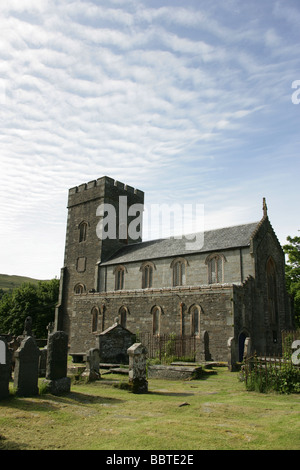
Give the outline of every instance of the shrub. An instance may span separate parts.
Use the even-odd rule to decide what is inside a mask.
[[[295,366],[289,359],[281,363],[278,361],[271,362],[257,358],[253,358],[244,365],[241,379],[245,381],[246,389],[250,391],[256,391],[262,393],[273,391],[280,393],[300,393],[300,368]]]

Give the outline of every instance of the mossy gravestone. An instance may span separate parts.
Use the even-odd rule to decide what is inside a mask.
[[[47,386],[48,391],[53,394],[56,395],[70,391],[70,379],[67,375],[68,344],[68,335],[62,331],[58,331],[49,335],[48,339],[47,350],[46,375],[46,379],[44,382]]]
[[[146,361],[147,349],[140,343],[134,343],[127,351],[129,358],[129,387],[133,393],[148,393],[148,383],[146,377]]]
[[[26,397],[38,395],[39,391],[38,386],[39,364],[40,351],[36,344],[35,340],[32,336],[28,336],[23,339],[20,346],[15,353],[14,385],[16,391],[16,395]]]

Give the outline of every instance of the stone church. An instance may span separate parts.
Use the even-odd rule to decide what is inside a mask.
[[[288,297],[285,287],[285,260],[283,251],[269,220],[264,199],[262,218],[257,222],[206,231],[201,245],[195,250],[188,249],[185,238],[172,237],[142,242],[141,234],[133,236],[128,226],[138,220],[128,210],[126,219],[120,205],[120,201],[126,201],[127,207],[143,207],[145,197],[143,192],[105,176],[96,180],[70,189],[68,197],[68,213],[64,265],[61,271],[59,304],[56,309],[55,329],[67,331],[69,338],[70,353],[81,353],[95,347],[98,335],[117,321],[131,332],[147,332],[155,337],[172,333],[180,337],[193,337],[197,343],[197,360],[228,361],[233,364],[242,359],[246,338],[249,349],[262,354],[281,349],[281,330],[292,328],[292,319]],[[106,229],[102,223],[109,207],[114,209],[116,228],[110,236],[104,235]]]

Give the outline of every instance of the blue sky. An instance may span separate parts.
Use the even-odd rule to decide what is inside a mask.
[[[145,191],[146,204],[204,204],[205,229],[256,221],[262,217],[262,198],[266,196],[270,220],[282,245],[288,235],[299,235],[300,105],[292,103],[293,82],[300,79],[300,0],[226,0],[184,0],[100,0],[11,0],[0,4],[0,221],[0,273],[25,275],[43,279],[60,275],[64,252],[67,194],[69,188],[106,175]]]

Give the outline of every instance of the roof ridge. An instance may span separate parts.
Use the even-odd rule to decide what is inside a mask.
[[[244,226],[256,225],[260,224],[261,221],[255,221],[243,224],[233,225],[222,227],[212,229],[204,230],[205,231],[192,232],[185,234],[176,235],[168,237],[163,237],[146,240],[126,246],[127,249],[131,246],[135,246],[140,245],[145,243],[154,242],[173,239],[180,239],[186,237],[190,237],[194,235],[196,235],[200,233],[209,233],[217,231],[222,230],[233,228],[236,228]]]
[[[225,227],[202,232],[196,232],[193,234],[189,234],[144,241],[127,245],[119,249],[101,264],[110,264],[146,260],[154,258],[161,258],[177,256],[183,256],[190,253],[201,252],[209,252],[245,246],[249,246],[254,232],[259,222],[251,222],[253,223],[242,224]],[[197,234],[202,233],[204,238],[204,245],[194,250],[187,250],[182,244],[187,240],[191,240],[192,236],[197,236]],[[248,228],[248,230],[242,230],[242,228]],[[152,249],[150,245],[155,245]]]

